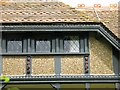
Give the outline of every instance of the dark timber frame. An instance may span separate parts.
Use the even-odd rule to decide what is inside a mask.
[[[61,59],[60,55],[81,55],[90,57],[89,56],[89,47],[87,47],[88,41],[87,43],[87,38],[86,38],[81,39],[81,45],[80,53],[62,53],[62,47],[63,49],[62,43],[59,48],[58,42],[63,42],[63,40],[58,38],[57,38],[54,40],[52,40],[52,44],[53,43],[57,42],[56,46],[54,43],[52,46],[52,53],[34,53],[35,46],[34,48],[33,44],[34,42],[33,38],[27,37],[23,39],[23,41],[25,44],[23,46],[23,53],[4,53],[6,52],[5,48],[6,48],[4,45],[3,49],[3,53],[0,53],[1,56],[18,55],[28,56],[31,55],[55,55],[55,75],[53,76],[30,76],[32,75],[26,76],[9,76],[11,80],[9,83],[4,83],[3,81],[4,84],[19,83],[41,83],[52,83],[53,87],[58,88],[60,88],[60,83],[86,83],[86,88],[90,89],[89,88],[89,83],[101,82],[104,83],[108,82],[109,83],[116,83],[116,88],[120,89],[120,69],[119,71],[120,63],[120,57],[119,55],[117,59],[116,56],[116,55],[113,51],[113,61],[115,61],[113,64],[114,67],[115,65],[115,63],[119,62],[118,63],[117,67],[114,68],[115,72],[115,75],[90,75],[89,73],[84,75],[60,75],[60,64],[61,62],[60,57]],[[108,41],[112,44],[114,49],[117,50],[118,53],[120,53],[120,39],[119,39],[111,32],[101,23],[78,23],[80,22],[74,23],[62,23],[64,22],[59,23],[55,22],[56,23],[3,23],[0,27],[2,28],[1,32],[3,33],[10,32],[48,32],[60,32],[58,33],[65,32],[82,32],[87,33],[92,32],[96,32],[101,35]],[[0,65],[1,66],[0,69],[0,73],[2,73],[2,65]],[[3,38],[3,44],[6,44],[5,40]],[[84,43],[85,45],[82,44],[83,43],[83,39],[84,39],[85,43]],[[28,48],[26,46],[27,42],[28,44]],[[2,63],[2,60],[0,60],[0,64]],[[31,41],[31,47],[30,44],[30,39]],[[82,48],[85,46],[85,49]],[[30,47],[32,48],[30,51]],[[59,52],[60,50],[61,52]],[[28,53],[27,51],[28,50]],[[90,63],[90,60],[89,61]]]

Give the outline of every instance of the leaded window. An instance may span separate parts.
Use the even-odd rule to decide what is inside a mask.
[[[7,52],[14,52],[18,53],[22,52],[22,40],[8,40],[7,43]]]
[[[5,53],[26,53],[24,54],[29,53],[38,53],[36,54],[43,53],[72,53],[70,54],[79,53],[86,53],[90,50],[88,50],[89,47],[88,42],[88,38],[84,35],[80,33],[72,33],[72,34],[67,32],[58,34],[54,33],[50,33],[51,32],[47,33],[27,33],[27,35],[26,37],[26,33],[18,34],[15,33],[9,36],[9,34],[7,37],[3,37],[2,51]],[[5,34],[4,36],[6,36]],[[20,36],[17,36],[18,35]]]
[[[51,52],[51,41],[48,39],[39,39],[37,40],[36,41],[36,52],[42,52],[40,53],[45,52]]]
[[[64,52],[79,52],[79,46],[80,48],[79,41],[79,36],[65,36],[63,40],[64,44]]]

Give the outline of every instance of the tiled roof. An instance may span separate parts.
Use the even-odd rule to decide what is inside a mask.
[[[37,3],[33,2],[25,2],[27,3],[19,2],[15,3],[13,2],[9,2],[9,3],[2,5],[2,11],[1,9],[2,17],[2,22],[73,22],[80,21],[80,19],[77,14],[77,12],[73,9],[72,9],[67,5],[64,4],[60,2],[41,2]]]
[[[95,9],[89,10],[82,10],[78,11],[73,8],[72,8],[68,5],[65,4],[61,2],[2,2],[0,3],[1,5],[0,11],[1,15],[0,20],[1,23],[20,22],[103,22],[106,27],[107,27],[118,37],[120,33],[119,31],[118,33],[118,10],[93,10]]]
[[[99,15],[100,21],[101,22],[108,28],[110,29],[108,30],[111,30],[116,36],[120,38],[120,32],[119,28],[120,28],[119,24],[120,22],[118,22],[118,16],[119,18],[118,14],[119,16],[118,11],[119,10],[110,10],[106,11],[97,11],[98,15]]]

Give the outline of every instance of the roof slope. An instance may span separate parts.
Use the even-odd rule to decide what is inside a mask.
[[[76,21],[74,22],[81,21],[80,17],[78,17],[76,10],[73,9],[67,5],[66,5],[61,2],[37,2],[39,3],[35,2],[16,2],[18,3],[13,2],[9,2],[9,3],[2,5],[2,11],[1,9],[2,15],[2,22],[71,22]],[[83,17],[82,17],[83,19],[85,18]]]
[[[119,24],[120,22],[118,22],[118,16],[119,18],[118,10],[109,10],[105,11],[97,11],[100,19],[100,23],[101,21],[105,26],[106,24],[107,29],[108,27],[110,31],[111,30],[116,36],[120,38],[120,33],[119,28],[120,28]]]
[[[0,13],[1,13],[0,22],[4,23],[24,22],[103,22],[103,24],[111,30],[116,36],[120,38],[119,36],[120,32],[118,32],[118,10],[101,10],[97,11],[93,9],[94,10],[84,10],[78,11],[65,4],[61,2],[7,2],[5,3],[1,3],[2,8],[1,6]]]

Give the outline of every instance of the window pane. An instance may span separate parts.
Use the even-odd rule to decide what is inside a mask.
[[[22,41],[18,40],[9,40],[7,43],[7,51],[10,52],[22,52]]]
[[[36,40],[36,52],[50,52],[51,48],[51,45],[50,42],[51,44],[50,40]]]
[[[64,39],[64,52],[79,52],[79,37],[77,36],[66,36]]]

